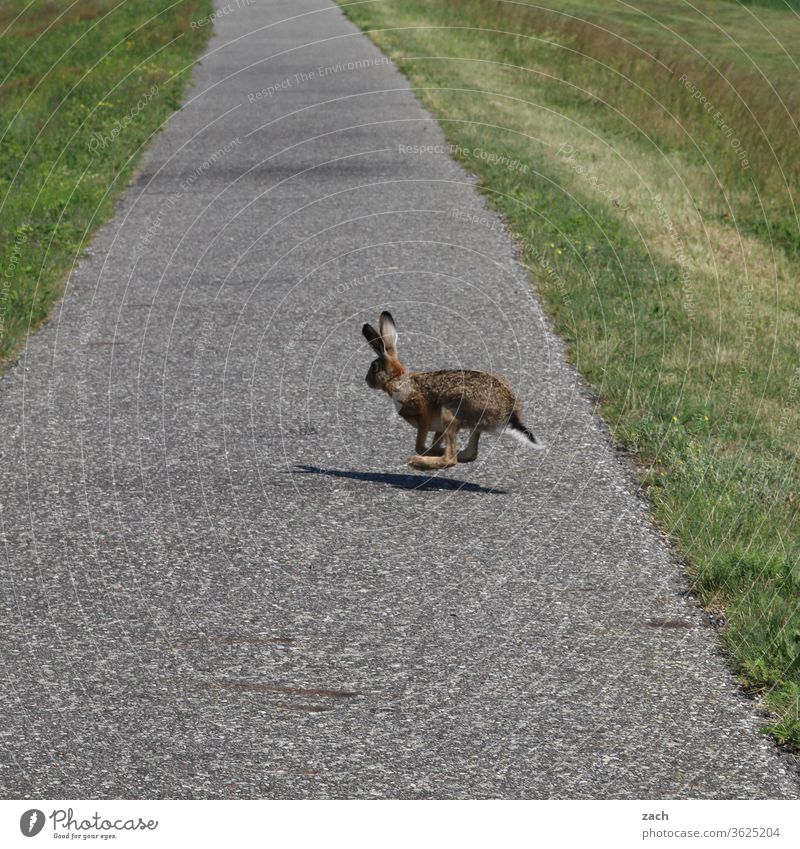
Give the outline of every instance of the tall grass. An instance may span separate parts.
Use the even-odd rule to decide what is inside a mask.
[[[661,50],[642,47],[627,39],[624,33],[610,31],[599,12],[594,20],[585,20],[520,4],[477,0],[444,0],[443,9],[480,28],[501,30],[523,36],[505,56],[525,68],[532,50],[526,40],[531,35],[548,40],[552,50],[546,66],[560,79],[544,92],[555,106],[573,105],[577,98],[594,111],[593,123],[608,131],[638,135],[663,151],[679,150],[707,167],[706,178],[716,184],[717,200],[713,213],[722,219],[732,218],[739,228],[764,235],[796,257],[800,252],[800,211],[797,207],[800,182],[800,87],[796,78],[774,85],[758,72],[737,66],[732,62],[699,57],[691,51],[673,46]]]

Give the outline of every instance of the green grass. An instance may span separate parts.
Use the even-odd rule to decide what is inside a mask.
[[[694,587],[704,605],[727,614],[721,637],[744,684],[772,711],[771,732],[781,741],[800,746],[800,470],[800,307],[797,217],[794,208],[800,174],[798,157],[800,18],[791,11],[717,0],[699,0],[694,6],[657,0],[641,5],[648,15],[611,0],[553,2],[545,10],[497,0],[383,0],[371,3],[343,3],[343,8],[403,70],[495,207],[505,214],[544,300],[579,369],[596,388],[616,440],[637,456],[656,519],[691,565]],[[513,169],[474,154],[476,148],[528,165]],[[746,168],[730,137],[748,152]],[[714,107],[707,111],[693,94],[697,91]],[[713,116],[720,111],[731,134]]]
[[[210,36],[211,26],[194,26],[212,11],[212,0],[137,0],[133,3],[108,0],[35,0],[7,0],[0,7],[0,299],[0,362],[14,353],[29,330],[45,318],[60,293],[68,270],[98,227],[113,214],[113,202],[128,181],[145,144],[181,102],[193,63]]]

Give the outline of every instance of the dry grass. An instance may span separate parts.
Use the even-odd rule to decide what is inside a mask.
[[[800,157],[797,153],[800,136],[800,88],[795,77],[772,82],[759,71],[672,46],[661,49],[633,42],[626,33],[609,30],[603,16],[585,20],[520,4],[474,0],[442,0],[442,8],[484,30],[497,29],[516,35],[505,55],[521,67],[529,67],[532,38],[545,40],[550,51],[543,64],[554,77],[549,96],[555,106],[573,106],[576,99],[596,112],[596,129],[640,136],[663,152],[679,151],[704,166],[707,180],[716,188],[714,215],[737,221],[739,228],[765,235],[795,255],[800,254],[800,222],[796,207],[800,177]]]

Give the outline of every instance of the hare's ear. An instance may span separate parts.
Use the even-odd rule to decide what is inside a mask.
[[[385,353],[384,345],[380,334],[368,323],[363,325],[362,329],[362,333],[367,341],[373,349],[379,356],[383,357]]]
[[[397,356],[397,342],[398,336],[396,327],[392,315],[387,311],[383,311],[380,316],[379,323],[380,334],[382,338],[387,354]]]

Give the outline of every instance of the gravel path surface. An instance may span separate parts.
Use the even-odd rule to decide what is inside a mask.
[[[684,599],[682,573],[657,535],[543,314],[499,218],[487,210],[471,179],[443,150],[443,135],[392,65],[326,0],[227,3],[187,103],[151,147],[136,181],[73,274],[59,309],[0,383],[2,522],[2,794],[7,797],[797,797],[795,767],[757,730],[764,720],[739,690],[698,611]],[[478,461],[429,478],[404,466],[415,434],[363,380],[371,357],[359,329],[389,307],[399,324],[401,353],[412,367],[483,367],[507,374],[525,399],[527,422],[550,448],[528,453],[513,440],[485,438]]]

